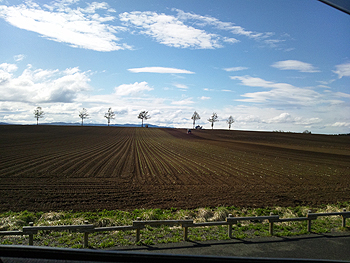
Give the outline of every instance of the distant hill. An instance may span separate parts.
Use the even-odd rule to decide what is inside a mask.
[[[80,122],[74,123],[55,122],[54,122],[52,123],[43,123],[39,125],[53,125],[70,126],[80,126],[81,124]],[[110,126],[115,127],[139,127],[142,125],[138,124],[110,124]],[[164,126],[160,126],[149,124],[144,124],[144,126],[148,125],[149,128],[169,128],[171,127]],[[107,126],[107,124],[85,124],[84,122],[84,126]]]
[[[79,126],[82,124],[79,122],[74,123],[58,122],[54,122],[50,123],[39,123],[39,125],[48,125],[65,126]],[[110,126],[115,127],[141,127],[141,125],[139,124],[110,124]],[[148,125],[149,128],[172,128],[174,127],[164,126],[160,126],[149,124],[144,124],[144,126]],[[85,124],[84,122],[84,126],[107,126],[107,124]],[[0,122],[0,125],[15,125],[13,124],[2,122]],[[35,124],[30,124],[33,125],[37,125]]]

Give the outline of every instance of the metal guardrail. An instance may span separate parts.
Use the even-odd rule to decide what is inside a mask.
[[[306,217],[290,218],[279,218],[279,215],[273,215],[272,213],[268,216],[240,217],[234,217],[230,214],[226,219],[226,221],[204,222],[198,223],[194,223],[193,220],[187,217],[183,220],[149,220],[143,221],[139,218],[130,226],[95,227],[86,221],[84,225],[71,225],[49,226],[34,226],[31,221],[28,226],[24,226],[22,231],[0,231],[0,236],[13,235],[29,235],[29,245],[33,246],[34,235],[38,233],[38,231],[54,231],[58,232],[65,231],[76,231],[84,234],[84,247],[88,248],[88,237],[89,233],[97,232],[120,231],[127,231],[136,230],[136,242],[139,242],[141,237],[141,230],[148,226],[160,226],[164,225],[168,226],[181,225],[183,229],[183,236],[185,241],[189,240],[188,237],[188,229],[192,227],[218,226],[228,225],[228,235],[231,239],[233,237],[232,233],[233,231],[232,226],[236,224],[240,221],[248,221],[257,222],[268,221],[269,225],[269,231],[270,235],[273,235],[273,229],[274,223],[297,221],[308,221],[307,226],[307,231],[311,233],[311,221],[323,216],[341,216],[342,220],[342,227],[346,227],[346,219],[350,217],[350,212],[344,209],[343,212],[317,213],[313,213],[309,210]]]

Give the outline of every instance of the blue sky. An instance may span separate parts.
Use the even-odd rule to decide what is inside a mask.
[[[301,132],[307,129],[315,133],[350,133],[350,16],[316,0],[272,1],[249,0],[209,1],[204,0],[182,1],[102,1],[98,2],[69,0],[59,1],[12,1],[0,0],[0,121],[15,124],[36,124],[33,112],[38,105],[45,111],[45,118],[40,122],[79,122],[79,111],[86,107],[90,116],[84,123],[107,123],[104,115],[110,106],[117,116],[111,123],[139,123],[137,116],[140,111],[147,110],[151,116],[147,123],[185,128],[192,127],[191,116],[195,110],[202,118],[196,122],[206,128],[211,128],[207,120],[215,111],[219,117],[213,128],[228,129],[226,119],[231,115],[235,119],[232,129],[273,131],[278,130]]]

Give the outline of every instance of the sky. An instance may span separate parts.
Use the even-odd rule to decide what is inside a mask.
[[[110,124],[142,123],[137,117],[140,111],[147,111],[151,117],[146,123],[177,128],[191,128],[193,111],[198,112],[200,119],[195,122],[207,129],[212,128],[209,119],[213,113],[217,113],[219,121],[214,123],[214,129],[228,129],[227,119],[230,115],[235,119],[231,129],[237,130],[310,132],[325,134],[350,133],[350,16],[317,0],[219,0],[173,0],[91,1],[87,0],[35,1],[0,0],[0,122],[15,124],[37,124],[33,112],[39,106],[46,114],[38,123],[65,122],[80,122],[79,111],[86,107],[90,118],[83,120],[85,124],[108,124],[104,114],[111,108],[116,115]]]

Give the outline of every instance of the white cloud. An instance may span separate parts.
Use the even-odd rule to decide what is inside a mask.
[[[337,127],[350,127],[350,122],[337,122],[335,123],[334,123],[330,126]]]
[[[77,68],[68,69],[64,71],[54,70],[45,70],[41,69],[33,70],[30,64],[19,77],[15,77],[11,72],[18,70],[16,65],[4,63],[0,65],[0,91],[2,95],[1,100],[5,101],[22,102],[73,102],[76,98],[78,94],[84,91],[88,91],[90,88],[88,84],[90,80],[87,72],[82,72]]]
[[[235,25],[234,23],[228,22],[223,22],[213,17],[209,16],[203,16],[191,13],[188,13],[178,9],[173,9],[173,10],[178,12],[178,16],[180,20],[193,20],[198,21],[196,25],[202,26],[202,27],[210,25],[222,30],[231,31],[231,33],[239,35],[242,35],[253,38],[267,37],[266,33],[259,33],[245,30],[243,27]]]
[[[176,105],[189,105],[194,103],[194,101],[192,101],[192,98],[186,98],[186,99],[178,101],[175,101],[171,102],[171,104]]]
[[[144,81],[139,83],[138,82],[132,83],[134,84],[123,84],[115,88],[115,94],[119,96],[138,95],[142,92],[146,91],[150,91],[154,89],[150,87],[149,87],[147,82]]]
[[[336,65],[336,70],[334,71],[333,72],[337,74],[339,79],[343,77],[350,77],[350,63],[346,63],[344,64]]]
[[[318,85],[316,86],[320,88],[331,89],[329,86],[324,85]],[[325,92],[327,92],[326,90]]]
[[[277,83],[258,78],[247,76],[231,76],[231,79],[240,80],[242,85],[246,86],[267,88],[271,90],[261,91],[243,94],[242,97],[246,97],[246,99],[238,99],[237,101],[249,102],[254,103],[263,103],[273,105],[277,105],[286,107],[313,106],[325,104],[341,104],[345,102],[331,97],[338,97],[341,95],[344,97],[344,94],[337,94],[338,96],[334,93],[325,95],[317,92],[309,88],[303,88],[297,87],[287,83]]]
[[[182,48],[211,49],[221,47],[221,46],[218,42],[218,36],[215,34],[211,34],[199,29],[186,25],[175,17],[170,15],[162,14],[158,14],[154,12],[147,11],[147,12],[134,11],[129,13],[125,12],[119,15],[120,20],[128,25],[140,29],[140,33],[150,36],[160,43],[168,46]]]
[[[223,89],[220,91],[227,92],[236,92],[232,90]]]
[[[249,69],[247,67],[243,67],[239,66],[241,67],[234,67],[228,68],[224,68],[225,71],[230,72],[239,71]]]
[[[29,1],[25,3],[15,6],[10,6],[0,5],[0,16],[13,26],[37,33],[48,39],[59,42],[67,43],[71,46],[99,51],[109,51],[125,49],[132,49],[126,44],[121,44],[117,43],[120,39],[115,36],[117,32],[125,29],[115,26],[103,23],[114,20],[114,17],[107,15],[102,17],[94,11],[98,9],[106,9],[108,5],[104,3],[92,3],[85,9],[79,8],[75,9],[69,8],[73,1],[65,2],[58,2],[51,5],[44,5],[42,9],[38,4]]]
[[[276,62],[270,66],[277,68],[281,70],[296,70],[302,72],[306,72],[310,73],[319,72],[314,66],[308,63],[303,62],[295,60],[284,60],[286,61],[282,61]]]
[[[172,68],[162,67],[144,67],[142,68],[136,68],[128,69],[128,71],[135,73],[165,73],[182,74],[194,74],[196,73],[187,70],[181,69]]]
[[[223,43],[235,44],[241,41],[239,39],[218,34],[218,30],[222,30],[233,34],[250,38],[271,47],[277,47],[277,44],[285,40],[275,39],[270,39],[275,33],[267,32],[262,33],[246,30],[242,27],[230,22],[223,22],[215,18],[208,16],[203,16],[191,13],[187,13],[178,9],[171,9],[177,12],[177,16],[169,15],[163,13],[159,14],[155,12],[142,12],[138,11],[130,12],[125,12],[119,15],[120,20],[128,27],[135,29],[140,33],[151,37],[160,43],[168,46],[180,48],[209,49],[219,48],[223,47]],[[215,31],[215,33],[210,33],[209,30]],[[206,30],[201,28],[206,27]],[[207,27],[212,27],[211,29]]]
[[[208,100],[212,98],[210,97],[203,96],[199,98],[202,100]]]
[[[14,56],[14,59],[16,62],[21,61],[25,58],[25,55],[21,54]]]
[[[240,41],[234,38],[232,38],[224,37],[223,40],[224,42],[232,44],[240,42]]]
[[[240,80],[242,84],[243,85],[253,87],[275,88],[281,88],[288,89],[293,88],[295,87],[291,85],[286,83],[276,83],[259,78],[255,77],[253,77],[246,75],[248,76],[232,76],[229,78],[236,80]]]
[[[237,122],[241,122],[245,123],[254,122],[260,123],[261,122],[261,118],[259,116],[255,115],[242,115],[238,116],[235,120]],[[245,111],[249,112],[248,110]]]
[[[300,125],[309,125],[319,123],[322,121],[320,118],[312,118],[294,117],[288,113],[281,113],[280,115],[269,119],[266,121],[264,122],[269,123],[294,123]]]
[[[18,69],[17,65],[13,64],[3,63],[1,64],[0,65],[0,70],[6,73],[10,73],[16,71]]]
[[[188,86],[183,84],[173,84],[174,86],[180,89],[188,89]]]
[[[231,22],[223,22],[214,17],[208,16],[203,16],[191,13],[188,13],[178,9],[172,9],[178,12],[178,19],[182,21],[190,20],[194,20],[195,25],[202,27],[207,26],[212,26],[220,30],[228,31],[233,34],[247,37],[263,43],[268,46],[273,47],[277,47],[277,44],[284,41],[280,39],[269,39],[275,34],[272,32],[256,32],[247,30],[240,26],[238,26]],[[234,38],[222,37],[223,42],[236,43],[240,41]]]
[[[350,94],[341,92],[335,92],[334,95],[336,97],[346,98],[350,98]]]
[[[290,122],[294,121],[292,117],[289,113],[281,113],[280,115],[273,118],[268,121],[270,123],[279,123]]]

